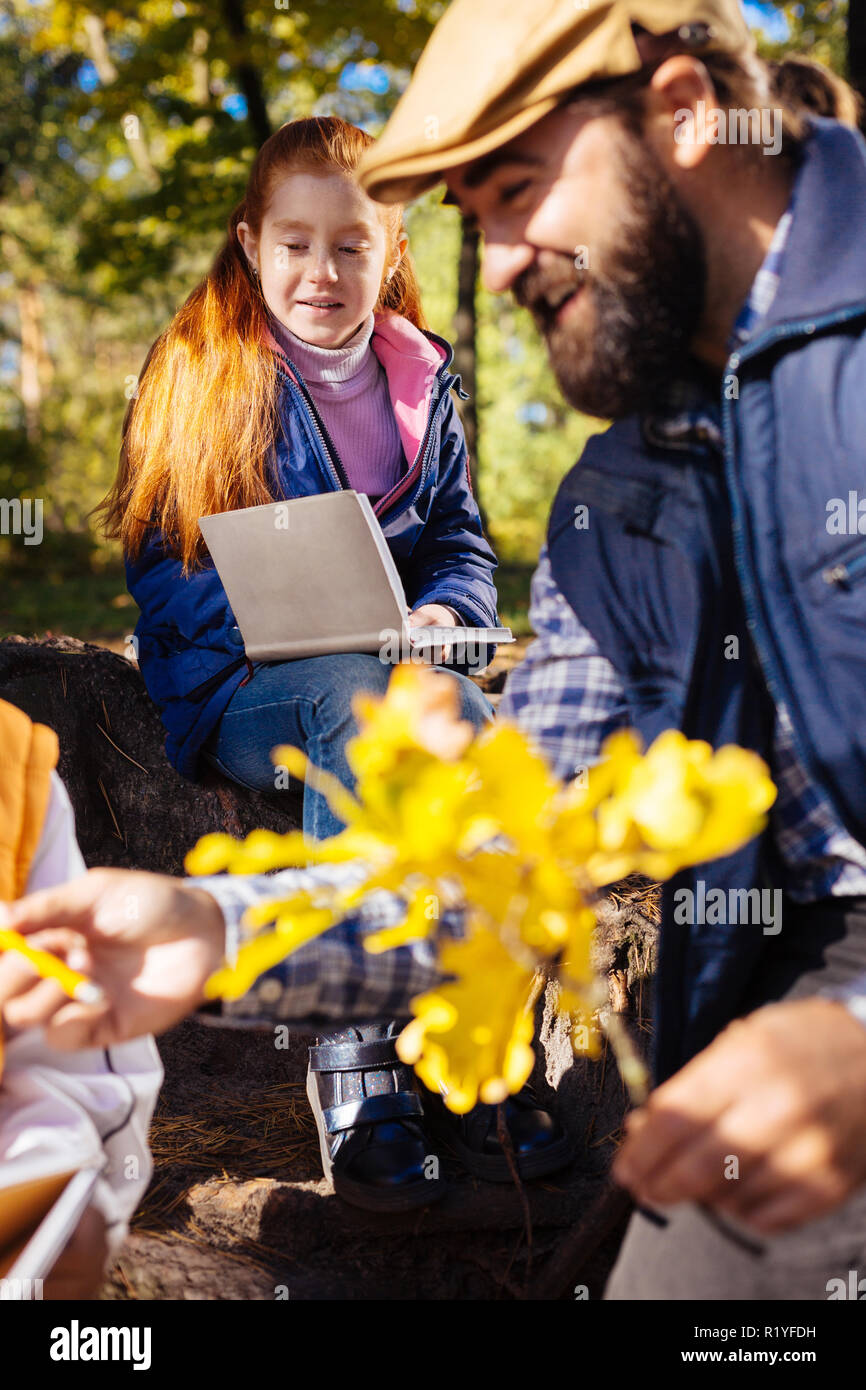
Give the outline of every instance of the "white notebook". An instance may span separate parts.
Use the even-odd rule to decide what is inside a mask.
[[[100,1166],[93,1158],[80,1169],[73,1168],[77,1156],[71,1152],[63,1154],[24,1155],[20,1161],[4,1161],[0,1175],[0,1296],[11,1299],[41,1297],[33,1292],[33,1286],[48,1277],[54,1264],[72,1237],[88,1206],[100,1174]]]
[[[406,598],[395,562],[368,498],[350,489],[335,492],[200,517],[199,525],[227,595],[250,659],[279,660],[353,651],[376,652],[385,660],[405,660],[413,649],[444,645],[458,661],[478,662],[478,651],[487,645],[514,641],[508,628],[410,627]]]

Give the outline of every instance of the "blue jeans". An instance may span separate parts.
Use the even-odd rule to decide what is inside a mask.
[[[254,676],[234,694],[220,722],[203,746],[202,755],[232,781],[257,791],[275,790],[275,768],[270,759],[271,748],[285,743],[303,750],[313,764],[333,774],[351,791],[355,780],[345,757],[346,744],[358,731],[351,707],[352,697],[361,690],[380,695],[385,691],[393,668],[371,654],[348,653],[271,663],[254,663]],[[466,675],[433,667],[439,679],[457,681],[461,702],[461,717],[480,729],[493,718],[493,708],[481,691]],[[312,839],[322,839],[337,834],[343,827],[321,794],[304,789],[303,830]]]

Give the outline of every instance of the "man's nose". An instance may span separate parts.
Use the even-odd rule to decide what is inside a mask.
[[[532,247],[525,245],[515,245],[485,241],[482,256],[482,281],[486,289],[492,293],[502,293],[508,290],[519,276],[532,262],[534,254]]]

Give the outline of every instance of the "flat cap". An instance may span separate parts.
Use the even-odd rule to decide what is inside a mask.
[[[697,53],[711,50],[752,51],[754,43],[738,0],[453,0],[430,37],[408,85],[378,141],[365,152],[356,172],[368,196],[383,203],[406,202],[439,183],[447,169],[479,157],[512,139],[551,111],[571,88],[583,83],[628,75],[643,66],[632,25],[656,35],[674,35]]]

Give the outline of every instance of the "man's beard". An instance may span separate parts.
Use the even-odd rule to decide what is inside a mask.
[[[706,276],[704,243],[701,231],[651,150],[639,136],[624,132],[619,161],[620,175],[628,195],[628,209],[603,253],[604,269],[593,266],[593,248],[588,248],[588,268],[580,270],[571,258],[563,255],[561,268],[531,266],[515,283],[514,298],[529,309],[546,340],[552,369],[565,399],[576,409],[601,418],[617,418],[649,408],[680,370],[703,312]],[[591,332],[573,322],[555,323],[555,311],[540,296],[566,286],[591,297]]]

